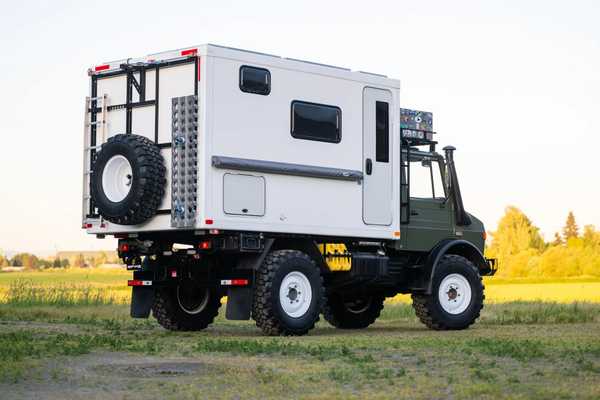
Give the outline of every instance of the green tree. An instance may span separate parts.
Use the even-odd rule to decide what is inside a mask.
[[[61,260],[61,267],[64,268],[68,268],[70,265],[69,259],[65,258]]]
[[[62,267],[61,260],[59,257],[55,257],[54,261],[53,259],[52,267],[55,268],[60,268]]]
[[[559,246],[563,244],[564,244],[562,238],[558,232],[555,232],[554,236],[554,240],[549,244],[552,246]]]
[[[28,253],[18,253],[12,258],[10,263],[12,266],[23,267],[30,269],[36,268],[40,264],[39,260],[35,255]]]
[[[5,267],[9,265],[9,261],[8,260],[4,255],[0,255],[0,267]]]
[[[576,221],[574,215],[572,211],[570,211],[567,217],[567,219],[564,227],[563,228],[563,235],[565,242],[572,238],[577,238],[579,235],[579,229],[576,223]]]
[[[596,247],[600,249],[600,232],[596,232],[594,225],[585,225],[582,237],[584,246],[589,247]]]
[[[544,241],[537,227],[531,221],[521,210],[513,206],[508,206],[505,210],[505,214],[500,220],[496,231],[491,233],[492,241],[487,253],[491,257],[497,258],[499,265],[501,275],[512,276],[527,276],[537,261],[532,258],[540,254],[545,247]]]
[[[83,254],[79,253],[75,259],[74,262],[74,267],[78,268],[82,268],[85,267],[85,260]]]

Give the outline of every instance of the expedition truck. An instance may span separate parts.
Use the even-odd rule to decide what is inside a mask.
[[[436,151],[431,113],[401,109],[399,81],[381,75],[214,45],[200,46],[107,63],[90,68],[90,93],[85,106],[83,194],[83,228],[100,238],[110,235],[118,238],[118,254],[133,273],[131,317],[147,318],[151,312],[161,326],[171,330],[202,330],[213,322],[223,297],[227,295],[226,318],[237,320],[253,318],[266,335],[303,335],[313,328],[321,313],[335,328],[364,329],[378,319],[386,297],[410,292],[417,316],[430,329],[465,329],[478,318],[485,297],[481,277],[495,273],[494,262],[483,257],[485,230],[482,222],[464,210],[453,158],[454,147],[445,147],[442,155]]]

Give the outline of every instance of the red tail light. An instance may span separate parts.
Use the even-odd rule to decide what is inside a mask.
[[[197,55],[198,50],[196,48],[194,49],[190,49],[181,51],[181,56],[192,56]]]
[[[211,248],[211,240],[201,241],[198,247],[203,250],[207,250]]]
[[[110,66],[109,64],[105,64],[105,65],[96,66],[94,70],[97,72],[107,70],[111,67]]]

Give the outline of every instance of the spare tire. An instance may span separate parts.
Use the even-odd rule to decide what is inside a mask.
[[[103,218],[111,222],[122,225],[134,225],[142,223],[152,217],[156,212],[163,198],[165,189],[165,165],[158,146],[153,142],[142,136],[130,134],[120,134],[109,138],[107,142],[103,144],[92,166],[91,183],[92,200]]]

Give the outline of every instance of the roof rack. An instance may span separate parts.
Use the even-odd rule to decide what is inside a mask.
[[[433,136],[435,133],[433,130],[433,116],[431,112],[406,109],[401,108],[400,123],[402,143],[409,146],[415,146],[430,145],[433,150],[437,142],[433,140]]]

